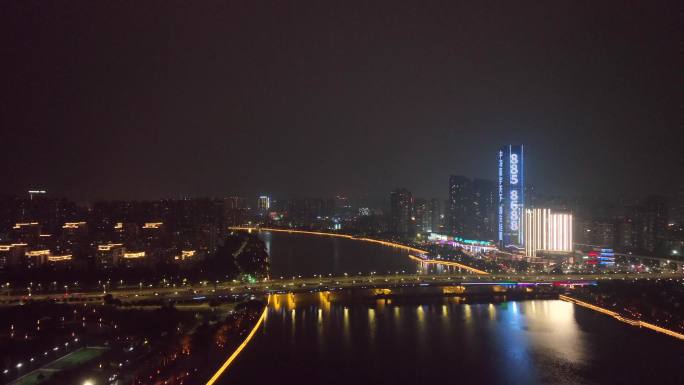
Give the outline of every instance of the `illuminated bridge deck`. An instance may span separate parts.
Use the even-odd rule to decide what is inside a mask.
[[[533,286],[552,285],[559,286],[590,285],[602,281],[619,280],[684,279],[684,275],[680,273],[652,273],[648,274],[606,274],[584,275],[519,275],[501,274],[481,275],[477,274],[425,275],[407,274],[356,276],[323,277],[267,280],[253,283],[226,282],[214,284],[206,283],[190,286],[175,287],[171,286],[155,287],[134,287],[108,290],[107,294],[123,301],[135,301],[155,299],[185,300],[192,299],[202,300],[229,295],[263,295],[279,293],[295,293],[357,289],[388,289],[408,287],[487,286]],[[1,301],[5,303],[31,299],[36,300],[97,300],[102,298],[105,292],[92,292],[36,294],[29,297],[25,294],[12,294],[3,296]]]

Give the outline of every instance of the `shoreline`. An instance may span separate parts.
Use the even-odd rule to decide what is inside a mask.
[[[290,233],[294,234],[315,235],[335,237],[368,242],[403,249],[421,254],[427,254],[427,251],[403,244],[394,242],[364,237],[359,237],[346,234],[335,233],[314,231],[290,229],[285,229],[262,227],[229,227],[230,230],[239,231],[246,231],[250,232],[252,231],[279,232]]]
[[[617,312],[607,309],[598,306],[566,295],[559,295],[559,299],[568,302],[570,302],[576,305],[581,306],[612,317],[619,321],[620,321],[629,325],[641,328],[642,327],[682,340],[684,340],[684,333],[680,333],[651,323],[626,317]]]
[[[235,349],[219,368],[206,383],[206,385],[211,385],[215,383],[223,374],[230,366],[239,355],[249,343],[252,339],[263,322],[265,318],[268,311],[268,307],[270,302],[270,295],[269,295],[259,318],[253,327],[250,332],[245,338],[241,344]]]

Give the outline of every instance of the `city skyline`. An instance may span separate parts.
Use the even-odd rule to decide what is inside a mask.
[[[414,195],[415,199],[441,200],[448,205],[452,205],[451,209],[455,216],[453,204],[455,182],[460,190],[474,192],[482,198],[491,194],[491,203],[482,202],[481,207],[494,205],[494,200],[499,208],[499,241],[503,239],[502,229],[509,226],[506,218],[511,216],[510,211],[522,216],[527,201],[533,205],[554,200],[556,205],[578,204],[582,201],[590,200],[597,204],[607,204],[611,201],[619,205],[636,204],[649,197],[657,196],[672,200],[675,204],[684,199],[684,191],[674,190],[667,192],[640,194],[636,193],[615,195],[571,195],[565,194],[555,195],[542,191],[527,181],[526,164],[523,160],[523,144],[506,144],[496,151],[496,161],[489,160],[496,166],[496,177],[492,179],[450,174],[448,178],[448,184],[441,192],[434,195]],[[105,197],[87,201],[75,201],[82,205],[108,201],[137,201],[211,199],[240,200],[245,207],[261,210],[270,206],[271,202],[285,201],[300,199],[341,199],[354,201],[358,206],[387,208],[392,206],[391,199],[387,200],[387,193],[393,194],[397,189],[406,190],[406,184],[399,184],[389,191],[377,192],[363,192],[356,195],[350,195],[339,191],[327,196],[309,192],[301,194],[289,192],[274,193],[270,191],[261,190],[257,193],[237,193],[233,190],[226,193],[213,196],[180,194],[176,196],[168,195],[138,199]],[[0,196],[21,198],[26,195],[31,199],[48,195],[48,190],[43,186],[19,192],[0,192]],[[477,207],[461,212],[462,220],[468,217],[487,217],[486,211],[478,212]],[[73,201],[73,197],[59,195],[50,193],[51,198],[65,198]],[[407,192],[412,195],[415,188],[409,188]],[[524,197],[528,194],[532,195],[529,200]],[[520,210],[513,210],[513,206],[517,206]],[[494,191],[497,184],[498,192]]]

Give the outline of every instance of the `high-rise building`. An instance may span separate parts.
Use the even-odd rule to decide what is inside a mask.
[[[224,198],[224,208],[227,210],[238,209],[242,209],[246,208],[245,200],[246,199],[241,197],[235,196],[232,196]]]
[[[244,198],[235,196],[224,198],[223,205],[225,224],[229,226],[235,226],[242,225],[246,221],[247,215],[246,203]]]
[[[340,194],[335,196],[334,201],[333,215],[337,216],[341,218],[345,218],[353,215],[353,207],[348,197]]]
[[[390,193],[390,231],[395,234],[404,235],[410,235],[413,233],[414,229],[412,217],[413,213],[413,198],[411,192],[403,188],[398,188]]]
[[[591,222],[588,229],[590,231],[585,237],[585,243],[587,243],[605,248],[614,248],[616,235],[615,232],[616,226],[614,222],[605,220],[596,220]]]
[[[525,203],[524,194],[525,179],[524,178],[524,158],[522,145],[508,145],[501,148],[498,153],[498,237],[501,247],[514,246],[519,246],[523,244],[524,240],[524,230],[522,224]]]
[[[657,253],[666,254],[665,246],[667,242],[668,230],[668,220],[669,216],[667,198],[660,196],[649,196],[637,205],[626,206],[622,215],[618,216],[615,226],[615,248],[620,251],[630,251],[637,254],[642,253]]]
[[[638,227],[636,221],[637,206],[628,205],[624,207],[623,212],[616,217],[615,240],[614,245],[617,250],[624,252],[635,251],[637,248],[637,231]]]
[[[525,227],[524,236],[525,252],[527,256],[532,257],[537,256],[537,251],[570,252],[573,250],[573,222],[571,214],[563,213],[554,213],[549,209],[534,208],[536,209],[526,209],[524,219]]]
[[[434,198],[430,200],[429,208],[430,212],[430,222],[431,232],[440,232],[443,230],[444,222],[444,218],[443,207],[442,202],[438,199]]]
[[[105,244],[98,245],[96,257],[96,264],[98,268],[104,270],[111,269],[117,266],[122,259],[124,254],[126,251],[124,246],[120,243],[107,243]]]
[[[449,230],[452,235],[457,235],[463,237],[471,237],[471,222],[473,206],[472,181],[468,177],[457,175],[451,175],[449,179]]]
[[[4,270],[10,268],[20,266],[22,263],[28,244],[24,243],[15,243],[13,244],[8,244],[4,245],[0,244],[0,270]]]
[[[616,247],[616,242],[619,237],[619,222],[605,218],[592,218],[588,219],[577,214],[573,219],[574,242],[587,246],[592,246],[596,248],[610,248],[612,249]]]
[[[266,212],[269,210],[270,206],[270,197],[263,195],[258,198],[257,205],[257,209],[261,212]]]
[[[496,230],[496,197],[495,182],[483,179],[471,179],[464,176],[452,175],[449,180],[449,230],[451,234],[466,238],[483,239],[494,239]]]
[[[443,223],[443,218],[442,205],[440,200],[432,198],[429,203],[429,230],[427,231],[434,232],[440,232],[442,229]]]
[[[496,238],[496,190],[495,183],[490,180],[480,179],[474,178],[472,186],[473,195],[472,226],[472,237],[476,239],[485,240],[490,240]]]
[[[639,250],[651,253],[655,252],[664,245],[667,233],[668,217],[668,207],[666,198],[659,196],[648,196],[638,208],[637,217],[637,224],[638,228],[637,235],[637,244]]]
[[[427,200],[420,198],[416,198],[414,204],[414,216],[415,220],[414,222],[416,231],[422,233],[431,231],[429,206]]]
[[[48,192],[45,190],[41,190],[36,189],[32,190],[29,190],[28,192],[29,196],[29,200],[33,200],[33,197],[37,195],[44,195]]]
[[[286,207],[287,219],[292,225],[309,228],[312,227],[320,226],[325,217],[331,216],[333,209],[329,205],[328,201],[321,199],[309,199],[298,198],[288,200]]]
[[[668,206],[668,222],[673,223],[680,224],[680,225],[684,224],[684,191],[680,191],[672,196]]]

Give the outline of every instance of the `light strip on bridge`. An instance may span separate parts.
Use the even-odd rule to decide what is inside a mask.
[[[310,231],[303,230],[285,229],[258,227],[229,227],[229,230],[246,231],[256,231],[279,232],[292,233],[297,234],[316,235],[343,238],[381,244],[381,245],[399,248],[423,254],[427,253],[428,251],[401,244],[392,242],[363,237],[359,238],[350,235],[333,233]]]
[[[426,260],[409,254],[409,258],[418,261],[425,263],[434,264],[440,264],[448,266],[454,266],[473,272],[477,274],[485,275],[489,275],[489,273],[485,271],[476,269],[456,262],[447,261],[433,260]]]
[[[250,341],[262,323],[267,313],[268,309],[268,305],[270,301],[270,294],[266,305],[260,317],[254,327],[245,339],[216,372],[209,380],[205,385],[211,385],[215,383],[237,357]]]

